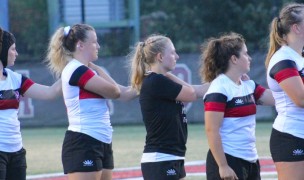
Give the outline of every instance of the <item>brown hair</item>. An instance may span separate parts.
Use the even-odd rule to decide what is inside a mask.
[[[304,4],[296,3],[290,3],[281,9],[279,17],[275,17],[272,21],[270,27],[269,44],[269,48],[265,62],[266,69],[268,67],[270,60],[273,55],[283,44],[287,44],[286,40],[284,38],[290,31],[291,26],[294,24],[298,24],[303,21],[303,16]]]
[[[245,43],[245,39],[239,34],[235,33],[230,33],[221,36],[218,38],[211,38],[204,42],[204,43],[201,48],[202,52],[200,63],[201,61],[200,75],[203,82],[210,82],[216,78],[219,74],[224,73],[227,71],[229,64],[229,60],[233,54],[239,58],[239,54]]]

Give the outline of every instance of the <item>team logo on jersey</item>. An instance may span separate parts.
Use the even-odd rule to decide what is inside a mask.
[[[236,105],[240,105],[244,104],[244,101],[241,99],[236,99],[235,104]]]

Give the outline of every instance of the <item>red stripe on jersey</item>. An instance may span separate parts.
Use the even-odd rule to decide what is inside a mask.
[[[97,94],[91,92],[81,88],[80,89],[79,99],[85,99],[96,98],[94,99],[99,98],[100,99],[101,98],[105,98]]]
[[[275,77],[275,80],[279,83],[288,78],[296,76],[299,76],[299,73],[297,69],[293,68],[287,68],[285,69],[284,69],[275,74],[274,79]]]
[[[85,88],[84,87],[89,80],[95,75],[94,72],[88,69],[80,78],[78,82],[78,86],[81,88]]]
[[[225,112],[224,117],[243,117],[256,114],[256,105],[254,104],[248,104],[250,105],[242,106],[238,106],[231,108],[227,108]]]
[[[26,78],[22,80],[25,80],[22,82],[20,92],[22,96],[34,83],[31,79],[30,79]]]
[[[18,109],[19,107],[19,101],[16,99],[8,99],[4,100],[0,100],[0,110],[13,109]]]
[[[255,88],[254,95],[255,99],[258,100],[262,95],[265,91],[266,90],[263,86],[259,85]]]
[[[225,112],[226,104],[227,103],[212,102],[205,102],[204,105],[205,105],[204,107],[205,111],[214,111],[221,112]]]

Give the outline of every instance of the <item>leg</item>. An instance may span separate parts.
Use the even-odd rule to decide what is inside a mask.
[[[100,180],[102,175],[102,171],[96,171],[94,172],[83,172],[69,173],[68,175],[68,179],[71,180]]]
[[[304,165],[304,161],[299,161],[295,162],[276,162],[275,164],[278,174],[278,179],[281,180],[289,179],[290,180],[302,180],[304,176],[304,172],[303,169]]]
[[[25,180],[26,178],[26,167],[27,169],[26,160],[26,150],[22,148],[22,149],[17,152],[13,153],[10,153],[10,157],[11,156],[9,165],[7,167],[7,172],[6,179],[9,180]]]
[[[102,171],[102,175],[101,180],[112,180],[112,170],[110,169],[103,169]]]

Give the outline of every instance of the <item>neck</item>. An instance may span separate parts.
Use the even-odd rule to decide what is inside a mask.
[[[227,73],[223,73],[232,80],[235,84],[240,85],[241,83],[241,78],[242,74],[234,72],[230,70],[230,71],[225,72]]]
[[[86,59],[79,55],[74,55],[73,57],[77,60],[82,63],[86,66],[88,66],[89,63]]]
[[[168,71],[167,71],[161,66],[157,64],[155,64],[151,66],[151,71],[157,73],[157,74],[161,74],[165,75]]]
[[[301,38],[297,37],[288,37],[288,46],[293,49],[301,56],[302,56],[302,53],[304,44],[301,40],[300,42]]]

